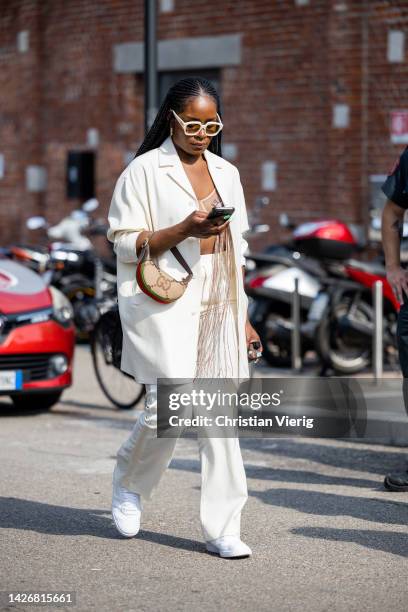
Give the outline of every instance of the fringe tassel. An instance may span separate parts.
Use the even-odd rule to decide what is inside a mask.
[[[234,261],[233,245],[230,227],[227,228],[223,234],[216,236],[212,258],[212,272],[208,306],[200,313],[197,360],[195,378],[222,378],[232,377],[236,369],[238,342],[238,334],[237,325],[231,300],[236,300],[235,259]],[[229,333],[233,324],[236,341],[231,347]],[[228,317],[233,317],[233,322],[228,321]],[[205,283],[210,282],[207,277]],[[205,291],[203,286],[203,296]]]

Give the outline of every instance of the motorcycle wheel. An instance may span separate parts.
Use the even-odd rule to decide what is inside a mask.
[[[121,371],[118,365],[118,356],[114,353],[113,340],[115,337],[115,331],[118,323],[117,319],[118,315],[117,311],[110,311],[102,315],[91,334],[91,351],[95,373],[99,384],[103,392],[110,402],[120,409],[131,409],[139,402],[145,391],[145,386],[136,382],[133,377]]]
[[[282,313],[267,311],[260,321],[256,323],[256,328],[261,340],[263,348],[263,357],[270,366],[280,368],[291,367],[291,348],[278,343],[274,335],[273,327],[275,323],[280,322],[285,323],[290,320]]]
[[[76,339],[80,342],[87,343],[89,339],[89,332],[83,329],[82,330],[80,319],[78,313],[85,303],[92,302],[95,298],[95,291],[93,287],[81,287],[80,286],[69,289],[65,294],[70,301],[74,310],[74,321],[76,332]]]
[[[342,374],[352,374],[360,372],[366,368],[371,362],[371,355],[372,351],[370,346],[357,346],[348,342],[347,338],[343,337],[340,331],[338,322],[341,317],[347,314],[352,302],[353,296],[349,295],[345,295],[333,309],[329,311],[328,315],[324,317],[316,331],[316,350],[320,358],[326,366],[330,367],[336,372]],[[373,310],[368,304],[360,300],[355,307],[354,313],[354,317],[362,322],[373,321]]]

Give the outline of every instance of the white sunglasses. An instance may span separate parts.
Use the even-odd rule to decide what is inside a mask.
[[[177,115],[173,109],[171,110],[179,123],[182,127],[184,131],[185,135],[190,136],[197,135],[201,130],[204,126],[206,136],[215,136],[223,129],[223,125],[220,117],[217,112],[217,117],[220,122],[210,121],[204,124],[199,121],[189,121],[185,122]]]

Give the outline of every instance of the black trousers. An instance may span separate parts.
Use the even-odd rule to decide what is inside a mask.
[[[400,366],[404,380],[403,381],[403,393],[405,408],[408,415],[408,298],[403,291],[404,302],[401,306],[399,311],[397,323],[397,340]]]

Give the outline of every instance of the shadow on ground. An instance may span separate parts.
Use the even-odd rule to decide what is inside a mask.
[[[109,510],[73,508],[11,497],[0,497],[0,529],[12,529],[26,531],[32,531],[43,534],[70,536],[88,536],[116,540],[129,540],[120,535],[114,527]],[[145,530],[141,529],[137,536],[138,540],[144,540],[174,548],[192,551],[205,551],[203,542]]]
[[[339,542],[355,543],[367,548],[378,550],[403,557],[408,557],[408,534],[398,532],[382,531],[342,529],[315,527],[304,527],[292,529],[291,533],[309,538]]]

